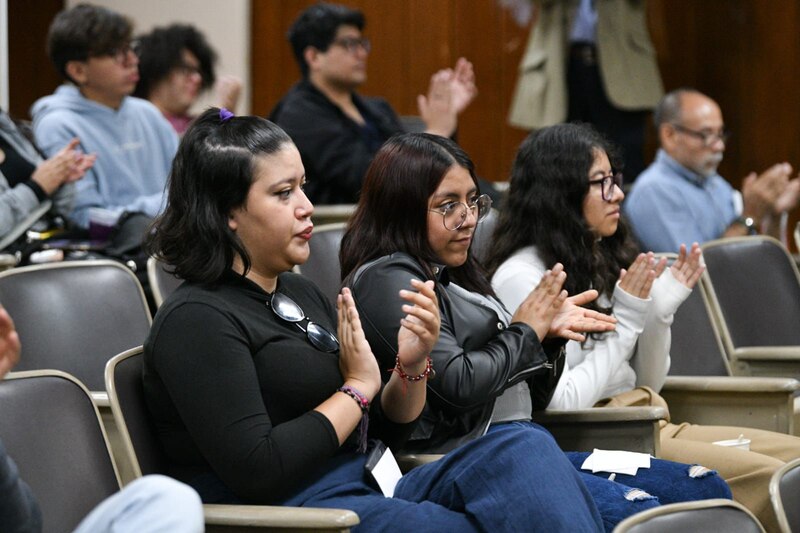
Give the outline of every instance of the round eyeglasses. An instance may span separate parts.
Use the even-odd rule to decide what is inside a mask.
[[[601,191],[602,199],[607,202],[611,202],[613,198],[615,186],[622,190],[623,182],[623,174],[619,172],[610,174],[594,180],[589,181],[590,186],[594,184],[601,184]]]
[[[476,225],[484,220],[491,210],[492,200],[488,195],[484,194],[470,200],[468,204],[461,202],[451,201],[435,209],[429,209],[429,211],[438,213],[443,216],[443,223],[445,228],[450,231],[454,231],[460,229],[466,221],[468,212],[471,212],[476,218]]]
[[[335,335],[324,327],[308,319],[300,306],[289,297],[281,293],[275,292],[266,303],[267,307],[271,308],[276,315],[284,321],[294,324],[305,333],[310,343],[316,348],[324,352],[332,353],[339,350],[339,343]],[[306,320],[308,325],[304,328],[300,323]]]

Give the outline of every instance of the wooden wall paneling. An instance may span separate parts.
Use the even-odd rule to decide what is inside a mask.
[[[251,9],[251,46],[252,114],[266,116],[278,101],[301,76],[286,36],[290,25],[301,11],[316,2],[312,0],[276,1],[272,0],[252,0]]]
[[[410,0],[404,3],[409,16],[407,32],[403,37],[405,51],[408,61],[408,67],[405,80],[406,86],[399,100],[391,102],[399,113],[418,115],[417,95],[427,95],[431,77],[437,71],[453,66],[457,57],[453,42],[454,32],[452,12],[454,7],[452,0]]]
[[[9,111],[16,119],[29,119],[29,109],[35,100],[51,93],[61,82],[60,76],[52,65],[45,51],[46,36],[52,19],[64,6],[63,0],[42,0],[36,3],[34,7],[31,3],[18,0],[13,0],[7,3],[8,14],[9,64]]]
[[[410,69],[417,59],[413,53],[412,43],[409,39],[411,28],[411,7],[405,2],[378,2],[367,0],[356,2],[342,2],[359,9],[364,13],[366,20],[364,35],[370,39],[373,48],[368,58],[367,81],[360,90],[362,94],[382,97],[388,100],[399,115],[417,114],[416,105],[412,107],[406,105],[407,95],[424,89],[413,84],[409,78]]]
[[[463,113],[459,122],[459,142],[467,151],[475,162],[478,174],[492,182],[502,178],[500,169],[503,163],[502,150],[498,150],[504,126],[504,115],[499,108],[501,104],[500,86],[502,69],[502,58],[503,53],[501,44],[500,10],[494,2],[472,1],[460,3],[455,15],[457,32],[455,36],[458,55],[466,57],[473,63],[479,94],[471,106]]]

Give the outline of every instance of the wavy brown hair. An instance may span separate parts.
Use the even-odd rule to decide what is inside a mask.
[[[560,261],[568,275],[564,287],[571,295],[593,288],[610,298],[621,268],[627,268],[636,256],[637,250],[624,221],[620,221],[617,231],[613,236],[598,240],[584,218],[583,203],[589,191],[588,175],[598,151],[606,152],[614,170],[620,170],[620,160],[614,147],[589,124],[560,124],[539,130],[529,135],[520,147],[513,165],[505,207],[501,210],[493,238],[493,246],[486,265],[492,275],[500,265],[520,249],[535,245],[548,268]]]

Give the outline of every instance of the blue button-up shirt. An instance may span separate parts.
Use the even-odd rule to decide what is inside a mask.
[[[727,181],[717,174],[707,177],[699,175],[683,166],[668,155],[663,150],[659,150],[655,160],[637,179],[624,203],[623,208],[643,249],[658,252],[677,252],[682,242],[689,246],[694,242],[701,243],[721,237],[736,217],[735,191]]]

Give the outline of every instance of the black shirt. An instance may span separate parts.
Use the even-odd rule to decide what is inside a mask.
[[[197,476],[213,471],[238,498],[252,503],[275,503],[300,484],[307,481],[335,454],[355,449],[347,444],[340,450],[334,427],[325,416],[314,410],[344,383],[338,367],[338,353],[325,353],[314,348],[296,325],[282,320],[265,304],[270,296],[252,281],[232,273],[215,285],[203,286],[184,282],[158,311],[145,347],[144,385],[147,402],[174,476],[189,483]],[[336,333],[336,314],[331,304],[313,283],[294,273],[280,275],[277,290],[293,299],[311,320]],[[394,445],[404,441],[414,424],[394,424],[382,418],[379,396],[375,396],[370,418],[370,434]],[[355,442],[355,431],[347,442]]]
[[[397,116],[389,104],[383,99],[362,97],[353,92],[353,101],[367,123],[367,127],[360,125],[347,116],[333,103],[306,79],[294,85],[271,112],[269,119],[283,128],[293,140],[301,154],[307,177],[306,194],[314,204],[333,204],[356,203],[366,170],[379,147],[391,136],[404,131]]]

